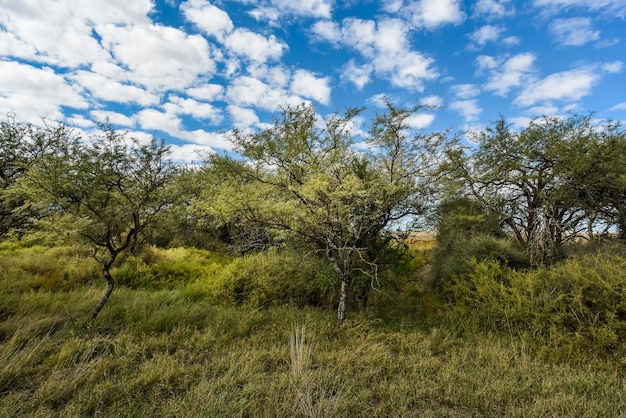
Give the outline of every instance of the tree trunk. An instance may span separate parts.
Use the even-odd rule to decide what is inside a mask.
[[[351,281],[349,277],[344,274],[341,278],[341,286],[340,297],[338,307],[338,322],[340,326],[345,322],[347,315],[347,308],[349,296],[349,293]]]
[[[112,258],[103,265],[103,274],[107,282],[107,288],[103,296],[100,300],[95,309],[91,317],[91,321],[94,322],[97,316],[108,300],[113,290],[115,284],[112,276],[110,272],[110,268],[114,262],[114,258]]]

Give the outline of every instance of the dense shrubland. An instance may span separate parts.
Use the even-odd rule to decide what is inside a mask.
[[[626,165],[626,132],[616,123],[597,124],[589,115],[538,119],[519,131],[501,120],[472,139],[478,144],[465,146],[459,135],[411,130],[408,120],[422,108],[404,109],[389,105],[372,120],[366,143],[359,144],[351,128],[360,108],[321,121],[310,106],[287,108],[266,131],[230,134],[239,156],[207,155],[198,167],[173,165],[165,142],[133,142],[104,124],[100,133],[83,139],[64,125],[37,127],[6,119],[0,126],[0,405],[0,415],[53,415],[134,414],[195,416],[344,415],[357,410],[368,416],[437,415],[615,415],[623,400],[626,323]],[[421,246],[408,233],[417,227],[433,232]],[[74,376],[74,384],[58,391],[66,375]],[[493,379],[492,392],[483,390],[485,379]],[[505,368],[489,375],[493,363]],[[333,326],[333,310],[343,328]],[[160,401],[151,411],[145,400]],[[117,388],[110,379],[125,382]]]

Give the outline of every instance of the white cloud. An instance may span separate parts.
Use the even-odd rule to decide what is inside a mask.
[[[506,96],[512,88],[521,86],[525,82],[530,79],[535,71],[534,64],[536,56],[532,53],[521,53],[505,60],[484,56],[478,57],[476,62],[481,71],[487,70],[489,79],[485,85],[485,89],[491,91],[500,96]]]
[[[92,97],[106,101],[118,103],[134,103],[145,106],[159,103],[159,97],[149,92],[144,88],[140,88],[134,85],[126,84],[120,82],[106,77],[100,74],[88,71],[76,71],[71,77],[75,82],[90,91]]]
[[[474,122],[478,120],[478,117],[482,111],[476,99],[470,99],[468,100],[455,100],[450,103],[450,108],[454,110],[459,112],[464,118],[466,122]]]
[[[563,18],[555,19],[551,22],[549,27],[550,31],[556,39],[558,43],[568,46],[581,46],[589,42],[600,40],[600,32],[592,28],[591,23],[591,19],[587,18],[575,17],[577,18]]]
[[[273,34],[268,38],[245,29],[238,28],[228,36],[225,41],[225,47],[236,54],[246,57],[256,62],[263,63],[269,60],[275,60],[281,57],[283,53],[288,47],[285,43],[279,40]]]
[[[270,111],[274,111],[281,105],[289,104],[294,105],[300,104],[304,101],[301,97],[289,94],[283,90],[273,88],[267,84],[253,77],[246,76],[242,76],[233,80],[229,86],[226,95],[231,103],[243,107],[258,107]]]
[[[135,125],[135,121],[131,118],[123,114],[117,112],[100,110],[94,110],[90,112],[90,116],[97,122],[104,122],[108,119],[112,124],[122,126],[128,127],[132,127]]]
[[[558,107],[555,106],[548,103],[543,105],[538,106],[534,106],[526,110],[525,113],[529,114],[531,117],[544,116],[544,115],[549,116],[556,116],[560,112]]]
[[[226,35],[234,29],[234,24],[226,12],[204,0],[189,0],[181,4],[180,8],[187,20],[193,23],[204,32],[209,35],[215,36],[222,43]]]
[[[163,105],[163,109],[169,114],[182,115],[189,115],[198,120],[208,120],[216,124],[222,122],[222,116],[221,111],[211,104],[197,101],[193,99],[177,97],[173,95],[169,97],[169,102]]]
[[[368,64],[363,65],[359,65],[355,63],[356,62],[352,59],[342,68],[341,75],[341,80],[345,82],[349,82],[351,83],[360,90],[367,84],[371,81],[371,74],[373,70],[373,66]]]
[[[196,144],[184,144],[180,145],[170,145],[171,149],[171,158],[174,162],[183,163],[192,163],[201,160],[203,155],[214,153],[214,150],[209,146],[202,145]]]
[[[129,77],[136,84],[145,86],[154,91],[185,88],[196,82],[199,77],[211,74],[215,68],[215,64],[212,58],[208,42],[201,36],[187,34],[178,29],[170,27],[153,25],[121,27],[111,24],[107,24],[98,28],[103,44],[119,62],[130,70]]]
[[[322,20],[317,22],[312,26],[311,31],[315,38],[319,40],[323,40],[331,43],[337,45],[341,42],[342,37],[341,30],[339,26],[336,22],[329,20]]]
[[[159,111],[155,109],[144,109],[137,113],[135,116],[142,129],[149,130],[162,131],[170,135],[175,137],[179,136],[182,130],[182,124],[180,119],[176,115]]]
[[[623,62],[619,61],[613,61],[615,62],[603,63],[600,67],[606,72],[610,74],[616,74],[620,73],[623,67]]]
[[[536,103],[548,100],[564,100],[575,101],[589,94],[592,87],[599,81],[599,76],[588,69],[577,69],[555,73],[526,85],[522,90],[519,96],[515,99],[514,103],[523,106],[530,106]]]
[[[200,129],[198,130],[180,132],[179,137],[181,138],[197,144],[210,147],[214,149],[216,148],[230,151],[233,150],[233,145],[227,138],[227,134],[220,132],[208,132]]]
[[[433,95],[420,99],[420,102],[422,105],[436,107],[442,107],[444,102],[443,103],[443,99],[439,96]]]
[[[462,99],[467,99],[472,98],[480,94],[480,89],[476,85],[467,83],[468,84],[460,84],[452,86],[451,89],[453,93],[457,98]]]
[[[424,27],[428,29],[433,29],[446,24],[458,24],[465,20],[465,15],[461,9],[462,3],[460,0],[413,0],[407,2],[407,4],[400,8],[398,12],[416,27]]]
[[[410,128],[417,129],[421,129],[425,128],[431,124],[435,118],[435,114],[417,113],[408,117],[405,121]]]
[[[384,19],[378,22],[352,18],[343,20],[342,35],[342,42],[358,51],[368,62],[373,68],[373,72],[380,77],[388,78],[393,86],[400,87],[421,91],[425,80],[433,79],[437,76],[437,72],[431,68],[433,60],[411,49],[408,39],[408,28],[400,19]],[[366,81],[361,77],[361,82]],[[356,64],[350,67],[356,68]]]
[[[250,11],[248,14],[258,21],[266,21],[274,23],[280,19],[281,15],[280,11],[274,7],[259,7]]]
[[[245,130],[257,125],[260,123],[260,120],[256,113],[253,109],[240,107],[241,106],[230,105],[228,107],[228,111],[232,118],[234,127],[241,130]]]
[[[508,8],[511,2],[510,0],[478,0],[474,6],[474,14],[477,16],[484,16],[488,18],[501,18],[509,15],[514,14],[514,9],[512,5]]]
[[[262,64],[252,64],[247,67],[249,75],[265,82],[275,88],[286,88],[292,77],[291,71],[287,68],[281,65],[269,66]]]
[[[488,25],[486,25],[470,34],[470,38],[474,43],[480,47],[484,46],[486,43],[495,41],[499,39],[500,35],[503,31],[503,27]]]
[[[622,102],[613,106],[608,110],[610,111],[617,111],[626,110],[626,102]]]
[[[43,117],[62,120],[61,106],[77,109],[86,109],[89,105],[87,101],[82,95],[82,91],[78,87],[70,85],[63,77],[57,74],[50,68],[37,68],[31,65],[8,61],[0,61],[0,108],[5,112],[15,112],[19,118],[36,121]]]
[[[197,99],[208,101],[219,100],[223,96],[225,89],[222,85],[214,84],[206,84],[200,86],[187,89],[185,91],[186,94]]]
[[[274,7],[283,13],[296,15],[297,16],[301,16],[321,18],[329,18],[331,15],[333,2],[330,0],[271,0]]]
[[[318,78],[312,72],[300,69],[295,71],[291,83],[291,91],[297,95],[314,100],[326,105],[330,103],[330,97],[331,89],[329,86],[329,78],[327,77]]]
[[[76,2],[60,1],[21,0],[19,1],[3,1],[0,5],[0,26],[6,34],[2,36],[0,49],[5,52],[16,51],[13,55],[36,62],[68,68],[74,68],[100,60],[105,60],[109,57],[92,35],[92,31],[101,24],[108,22],[116,25],[131,24],[144,24],[149,21],[147,17],[153,6],[151,0],[139,0],[130,2],[123,0],[100,0]]]
[[[557,13],[563,9],[578,8],[585,9],[591,11],[602,11],[620,16],[620,17],[626,15],[626,3],[622,0],[534,0],[533,4],[535,7],[542,8],[544,12],[550,14]]]

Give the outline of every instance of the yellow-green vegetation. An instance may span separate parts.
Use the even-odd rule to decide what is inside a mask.
[[[616,247],[537,270],[514,271],[493,260],[474,261],[469,273],[453,277],[440,291],[423,285],[423,263],[429,261],[429,253],[412,250],[418,257],[399,274],[389,276],[395,282],[372,294],[368,307],[356,312],[339,328],[332,305],[335,282],[327,264],[309,254],[278,250],[235,258],[197,249],[146,249],[120,260],[112,272],[121,285],[94,324],[89,321],[91,310],[100,297],[104,280],[90,280],[100,274],[97,264],[67,248],[21,247],[5,242],[0,252],[0,416],[173,416],[182,417],[307,416],[617,416],[626,413],[622,363],[624,357],[622,301],[626,263],[622,248]]]

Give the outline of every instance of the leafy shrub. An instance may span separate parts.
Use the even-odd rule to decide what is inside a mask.
[[[519,268],[525,268],[530,265],[528,258],[517,245],[510,239],[499,238],[489,235],[479,234],[469,238],[460,238],[455,242],[448,244],[447,251],[437,251],[435,258],[435,285],[439,287],[450,281],[452,277],[462,275],[466,273],[471,273],[475,267],[476,261],[494,261],[504,267]]]
[[[466,272],[452,276],[443,288],[441,293],[453,316],[470,320],[479,327],[486,330],[520,335],[539,352],[554,360],[585,360],[591,356],[602,357],[626,353],[626,348],[621,341],[626,335],[626,258],[606,255],[588,255],[575,259],[570,259],[555,265],[534,270],[516,271],[495,260],[472,260]]]
[[[208,281],[209,294],[217,303],[248,304],[258,306],[292,304],[301,306],[305,305],[322,306],[332,304],[334,300],[336,279],[331,267],[324,261],[313,255],[305,254],[292,250],[281,250],[273,249],[268,251],[251,254],[240,257],[234,259],[222,269],[214,279]]]

